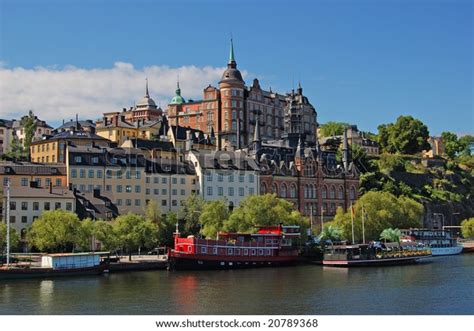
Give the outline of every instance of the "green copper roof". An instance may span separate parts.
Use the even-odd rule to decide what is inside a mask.
[[[229,63],[231,62],[235,62],[234,52],[233,45],[233,40],[231,37],[231,43],[230,52],[229,59]]]
[[[185,99],[181,96],[181,91],[179,85],[179,81],[177,84],[177,88],[175,92],[175,96],[172,99],[170,104],[181,104],[185,103]]]

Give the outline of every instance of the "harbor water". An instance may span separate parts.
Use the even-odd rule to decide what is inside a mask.
[[[474,314],[474,254],[433,258],[432,262],[417,265],[345,269],[308,265],[295,267],[218,271],[153,271],[131,272],[94,276],[57,279],[0,280],[0,314],[317,314]]]

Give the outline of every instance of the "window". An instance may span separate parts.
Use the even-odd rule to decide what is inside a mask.
[[[48,187],[51,185],[51,178],[46,178],[45,181],[45,186]]]
[[[141,186],[140,185],[136,185],[135,188],[135,193],[140,193],[141,191]]]
[[[330,191],[330,199],[335,199],[335,187],[333,186],[331,186]]]
[[[276,183],[273,183],[272,188],[272,193],[275,193],[278,197],[278,187]]]
[[[207,247],[201,247],[201,254],[207,254]]]
[[[112,171],[110,170],[106,170],[106,178],[112,178]]]
[[[109,192],[113,189],[112,188],[111,185],[106,185],[105,188],[106,191]]]
[[[88,172],[88,178],[94,178],[94,170],[93,169],[89,169]]]
[[[116,201],[117,206],[121,206],[122,204],[122,199],[117,199],[117,203]]]
[[[249,193],[250,195],[254,195],[255,193],[255,191],[253,187],[249,188]]]
[[[283,183],[281,187],[280,196],[284,198],[288,197],[287,196],[287,188],[286,184]]]
[[[141,200],[139,199],[135,199],[135,206],[140,206],[141,204]]]
[[[159,189],[154,189],[153,192],[153,194],[158,195],[159,193]]]
[[[339,187],[338,192],[338,199],[343,200],[341,199],[345,199],[344,198],[343,188],[341,187]]]
[[[177,179],[178,178],[174,177],[172,179],[172,184],[177,184]]]
[[[162,201],[162,206],[167,206],[167,200],[162,200],[161,203]]]
[[[223,196],[223,187],[218,187],[218,196]]]
[[[210,172],[206,174],[206,180],[209,182],[213,181],[212,180],[212,172],[211,174]]]
[[[87,191],[89,192],[93,192],[94,188],[94,185],[93,184],[89,184],[88,187]]]
[[[233,249],[232,248],[228,248],[227,251],[227,255],[233,255]]]
[[[239,187],[239,196],[244,196],[244,188],[243,187]]]
[[[99,162],[99,158],[97,156],[93,156],[95,157],[92,157],[92,164],[98,164]]]
[[[63,186],[62,185],[62,180],[58,178],[57,180],[56,178],[55,185],[57,187]]]
[[[28,202],[23,201],[22,203],[21,201],[21,210],[25,210],[24,211],[28,210]]]
[[[23,223],[27,223],[27,216],[21,216],[21,222]]]
[[[102,170],[97,170],[97,178],[102,178],[103,174]]]
[[[167,179],[168,178],[164,177],[162,179],[162,184],[167,184]]]
[[[28,178],[22,178],[21,181],[21,186],[28,186]]]
[[[82,157],[80,156],[75,156],[74,158],[74,162],[77,163],[81,163],[82,161]]]
[[[178,205],[177,200],[172,200],[172,206],[177,206]]]
[[[3,181],[3,185],[6,186],[8,185],[9,179],[8,177],[4,177]]]
[[[131,193],[132,191],[132,186],[130,185],[126,185],[125,190],[127,193]]]
[[[66,202],[66,210],[68,211],[72,211],[72,203],[70,202]]]
[[[239,182],[243,183],[245,178],[243,174],[239,175]]]
[[[162,195],[167,195],[167,190],[166,189],[162,189]]]
[[[255,256],[256,254],[256,249],[252,249],[251,251],[251,255]]]
[[[130,171],[126,171],[126,179],[131,179],[131,176]]]
[[[234,182],[234,177],[232,173],[230,176],[229,174],[229,182]]]
[[[15,223],[16,221],[16,217],[14,216],[10,216],[10,223]]]
[[[207,187],[207,194],[208,196],[212,196],[213,192],[212,187]]]
[[[180,194],[184,196],[185,194],[185,190],[183,189],[179,190],[181,191]]]
[[[244,249],[243,251],[243,255],[247,256],[249,252],[249,250],[248,249]]]
[[[350,198],[351,200],[355,200],[356,195],[355,188],[353,187],[351,187],[350,192]]]
[[[177,195],[177,189],[172,189],[172,195]]]
[[[55,202],[55,210],[60,209],[61,209],[61,203],[59,202]]]
[[[218,174],[218,182],[222,182],[223,180],[223,175],[222,174]]]
[[[131,206],[132,202],[131,203],[131,199],[126,199],[126,206]]]
[[[249,183],[254,183],[254,176],[255,175],[251,174],[249,176]]]
[[[10,210],[16,210],[16,202],[14,201],[10,201]]]
[[[80,178],[85,178],[85,169],[80,169]]]
[[[86,189],[84,184],[82,184],[79,186],[79,190],[82,192],[85,192]]]
[[[326,199],[327,197],[327,187],[325,186],[323,186],[321,192],[322,199]]]
[[[34,211],[38,211],[39,209],[39,202],[33,202],[33,209]]]
[[[50,202],[44,202],[44,210],[50,210]]]
[[[77,178],[77,169],[71,169],[71,177],[73,178]]]
[[[292,198],[296,198],[296,188],[295,184],[291,184],[290,189],[290,197]]]
[[[120,193],[121,191],[122,193],[122,185],[117,185],[116,190],[116,191]]]
[[[228,190],[228,195],[230,196],[234,196],[234,188],[233,187],[229,187]]]
[[[135,174],[135,178],[137,179],[141,179],[141,171],[137,170]]]

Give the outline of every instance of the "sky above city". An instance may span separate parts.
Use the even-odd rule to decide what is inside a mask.
[[[263,88],[286,94],[300,82],[318,114],[318,122],[341,121],[356,124],[363,130],[376,132],[378,124],[394,122],[399,115],[412,115],[427,124],[432,135],[451,130],[459,134],[474,133],[473,84],[473,1],[416,1],[348,1],[208,1],[12,1],[0,0],[0,118],[19,118],[30,109],[54,126],[73,118],[77,112],[81,119],[98,119],[103,112],[117,111],[134,105],[145,94],[145,79],[148,78],[151,97],[164,109],[174,94],[178,74],[183,97],[199,100],[206,85],[217,85],[228,58],[230,37],[233,36],[236,60],[248,87],[256,77]]]

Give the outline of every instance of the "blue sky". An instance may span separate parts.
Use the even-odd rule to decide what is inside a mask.
[[[62,118],[72,117],[75,111],[86,117],[98,112],[91,103],[102,102],[100,109],[127,106],[142,95],[144,76],[156,74],[149,82],[160,103],[172,97],[176,71],[183,74],[182,90],[185,97],[199,98],[200,89],[217,82],[221,67],[226,64],[230,33],[234,36],[236,57],[239,68],[246,71],[246,83],[258,76],[263,87],[286,93],[300,78],[305,92],[317,110],[319,122],[342,121],[358,124],[361,129],[375,131],[378,124],[394,121],[400,115],[411,115],[420,119],[428,125],[432,135],[446,130],[462,133],[474,133],[473,86],[473,6],[471,1],[266,1],[104,1],[1,1],[0,59],[2,63],[3,81],[0,86],[0,117],[11,116],[31,108],[42,117],[57,124],[60,120],[55,110],[55,101]],[[133,66],[134,81],[118,87],[106,79],[118,61]],[[92,91],[73,84],[85,76],[103,79]],[[202,81],[186,72],[195,67],[197,77],[209,79]],[[68,79],[70,65],[75,67],[74,76]],[[64,99],[73,100],[80,108],[66,103]],[[54,84],[65,85],[55,93]],[[199,73],[208,65],[207,76]],[[58,77],[64,77],[64,82],[58,83]],[[125,95],[127,85],[131,94]],[[92,96],[96,90],[101,95]]]

